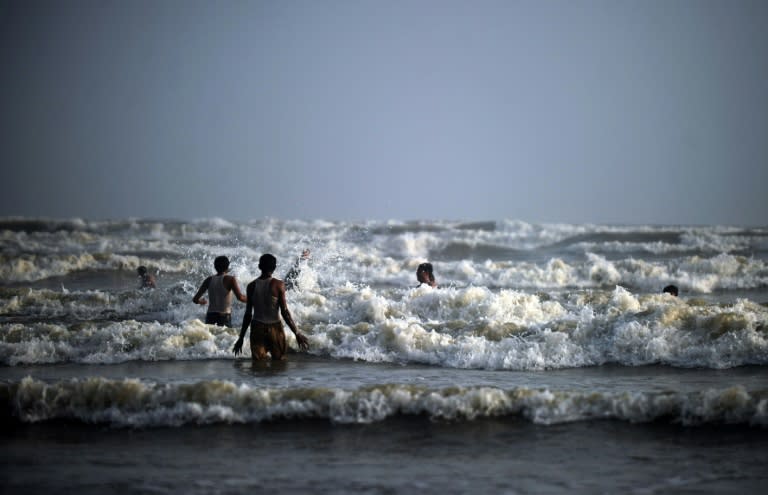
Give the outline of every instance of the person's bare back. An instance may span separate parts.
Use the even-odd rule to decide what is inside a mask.
[[[214,261],[214,266],[217,271],[216,275],[210,276],[205,279],[192,299],[195,304],[208,305],[208,309],[206,313],[206,324],[213,324],[221,326],[231,326],[231,312],[232,294],[241,302],[246,302],[246,296],[241,293],[239,286],[235,277],[227,274],[229,267],[229,259],[225,256],[219,256]],[[202,297],[207,291],[208,299]]]

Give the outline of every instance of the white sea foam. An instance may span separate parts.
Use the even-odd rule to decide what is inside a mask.
[[[640,295],[619,287],[609,291],[576,291],[554,296],[507,290],[493,291],[485,287],[449,288],[376,289],[349,283],[337,288],[299,291],[291,294],[291,309],[303,332],[308,335],[314,354],[371,361],[423,363],[447,367],[526,370],[577,367],[616,363],[633,366],[658,363],[681,367],[725,368],[750,364],[768,364],[768,308],[743,299],[729,305],[691,301],[660,294]],[[64,362],[109,363],[133,360],[203,359],[228,357],[238,331],[201,324],[201,309],[188,300],[188,293],[181,292],[168,303],[162,291],[137,291],[113,294],[96,291],[74,292],[15,290],[7,291],[0,305],[4,313],[37,314],[37,320],[0,324],[0,363],[8,365]],[[129,315],[153,311],[164,318],[159,321],[137,321]],[[48,323],[46,317],[57,319],[66,315],[70,322]]]
[[[598,288],[617,284],[652,292],[669,283],[677,283],[683,290],[706,293],[718,290],[768,288],[768,268],[765,261],[766,232],[763,228],[747,231],[723,227],[614,227],[587,225],[537,225],[508,221],[473,225],[447,221],[424,223],[385,222],[347,223],[264,220],[239,224],[220,219],[205,219],[187,223],[130,220],[110,222],[66,222],[5,219],[0,228],[0,277],[7,282],[32,282],[89,270],[133,271],[140,263],[155,271],[185,275],[194,280],[211,270],[212,259],[221,253],[230,256],[237,274],[246,278],[257,274],[257,258],[264,252],[274,252],[281,262],[278,270],[284,272],[305,246],[313,249],[314,267],[319,285],[340,285],[348,281],[373,285],[413,284],[415,265],[436,255],[440,285],[546,289],[565,287]],[[677,253],[678,257],[666,257],[660,260],[643,259],[643,253]],[[615,253],[625,254],[626,258],[616,260]]]
[[[0,362],[9,365],[72,362],[85,363],[114,363],[137,360],[151,361],[219,358],[231,356],[231,349],[237,336],[232,329],[203,324],[200,320],[191,320],[179,325],[128,320],[99,325],[93,324],[60,325],[52,324],[5,324],[0,327]]]
[[[175,272],[190,271],[197,266],[197,262],[187,259],[177,259],[171,258],[155,260],[148,262],[140,256],[135,255],[78,253],[80,254],[26,254],[0,259],[3,263],[0,267],[0,276],[4,280],[10,282],[33,282],[52,277],[58,277],[78,272],[110,270],[120,272],[134,273],[139,265],[146,265],[154,272]]]
[[[243,287],[259,274],[258,258],[265,251],[279,256],[278,275],[284,275],[304,248],[312,248],[312,260],[302,268],[297,289],[289,293],[290,307],[317,354],[374,361],[413,362],[463,368],[543,369],[618,363],[626,365],[661,363],[675,366],[721,368],[750,364],[766,364],[766,307],[743,297],[739,290],[763,295],[768,287],[768,266],[765,255],[766,229],[569,225],[535,225],[513,220],[472,224],[457,222],[346,222],[259,220],[240,224],[217,218],[188,222],[163,222],[134,219],[104,222],[0,219],[0,362],[7,364],[213,358],[229,356],[235,330],[207,330],[199,321],[204,309],[191,303],[192,294],[212,271],[213,258],[223,253],[231,258],[231,271]],[[415,288],[415,268],[424,260],[433,260],[440,289]],[[158,290],[138,291],[135,270],[141,264],[158,274]],[[673,299],[658,292],[669,283],[677,284],[686,298]],[[724,299],[731,290],[738,293],[725,304],[699,297],[712,294]],[[183,336],[210,333],[195,345]],[[235,302],[234,321],[236,325],[243,308]],[[643,257],[649,250],[666,255]]]
[[[710,424],[734,424],[768,426],[768,390],[749,391],[740,386],[689,393],[663,392],[627,393],[560,391],[544,389],[516,388],[509,390],[487,387],[434,389],[404,385],[378,385],[349,390],[332,388],[272,389],[222,381],[204,381],[191,384],[161,384],[133,379],[119,380],[91,378],[52,383],[46,383],[28,377],[17,383],[0,384],[0,405],[18,420],[31,423],[55,420],[69,420],[123,427],[154,427],[220,423],[248,423],[290,419],[317,418],[336,423],[369,423],[382,421],[395,416],[428,416],[434,420],[463,421],[487,417],[513,416],[544,425],[590,420],[614,419],[636,423],[663,420],[689,425]]]

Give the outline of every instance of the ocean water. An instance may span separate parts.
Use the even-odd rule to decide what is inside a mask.
[[[517,221],[463,222],[435,221],[344,222],[264,220],[240,223],[215,218],[188,222],[139,219],[101,221],[0,218],[0,406],[3,414],[2,491],[36,493],[240,493],[246,490],[325,493],[738,493],[762,490],[768,474],[768,228],[704,226],[535,225]],[[308,353],[292,352],[285,363],[252,363],[247,345],[243,358],[231,355],[245,305],[235,302],[232,329],[203,324],[204,310],[190,301],[218,255],[227,255],[242,288],[258,275],[257,260],[266,251],[278,256],[278,275],[287,273],[305,247],[312,251],[287,299],[295,320],[311,342]],[[416,286],[415,269],[423,261],[432,261],[439,288]],[[144,264],[157,278],[157,289],[140,289],[135,268]],[[660,292],[669,283],[681,288],[678,298]]]

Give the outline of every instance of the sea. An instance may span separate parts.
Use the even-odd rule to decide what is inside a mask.
[[[768,227],[557,224],[536,224],[519,221],[296,221],[265,219],[241,222],[218,218],[181,221],[146,219],[95,220],[4,217],[0,227],[0,493],[155,494],[313,493],[324,494],[573,494],[762,493],[768,481]],[[228,256],[241,289],[259,275],[258,258],[265,252],[277,256],[279,277],[298,264],[299,274],[287,295],[288,307],[311,346],[301,353],[289,331],[289,358],[282,362],[252,362],[246,339],[243,356],[232,355],[245,305],[235,301],[232,329],[204,324],[205,307],[191,301],[219,254]],[[432,262],[438,287],[418,286],[415,271],[419,263]],[[156,289],[140,289],[137,267],[146,266],[156,279]],[[661,290],[670,283],[680,288],[677,298]],[[305,248],[312,252],[308,260],[298,259]]]

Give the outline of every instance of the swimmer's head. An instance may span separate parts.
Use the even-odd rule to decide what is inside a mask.
[[[147,274],[147,269],[146,267],[142,265],[137,268],[137,271],[138,275],[143,277],[144,276]]]
[[[229,266],[230,262],[226,256],[217,256],[214,261],[214,266],[217,272],[218,273],[222,273],[228,271]]]
[[[430,282],[434,282],[435,278],[433,272],[433,267],[431,263],[423,263],[418,266],[416,274],[418,281],[423,283]],[[426,276],[426,280],[424,279]]]
[[[674,285],[669,285],[664,287],[662,293],[668,293],[676,297],[678,296],[678,287]]]
[[[264,272],[268,272],[269,273],[273,272],[276,268],[277,262],[276,257],[271,254],[266,253],[262,255],[259,260],[258,268]]]

